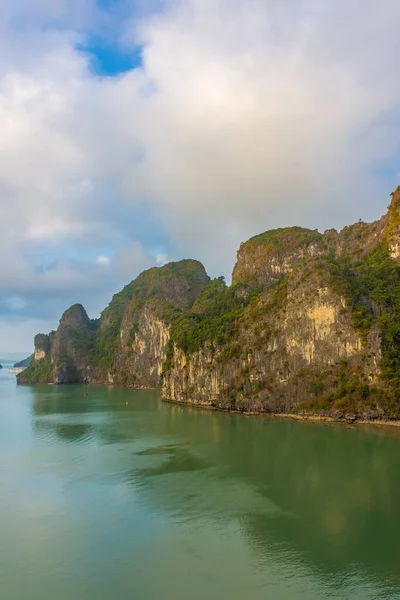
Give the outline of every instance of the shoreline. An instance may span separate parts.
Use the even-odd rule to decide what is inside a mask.
[[[326,415],[291,413],[270,413],[262,411],[242,411],[222,408],[214,405],[208,402],[193,402],[187,401],[183,402],[170,399],[161,398],[162,403],[171,404],[183,407],[187,407],[230,414],[247,417],[256,417],[278,419],[286,419],[296,421],[305,421],[317,423],[343,424],[346,425],[370,425],[386,427],[400,427],[400,419],[364,419],[358,418],[354,415],[343,416],[342,418]],[[98,386],[103,387],[117,387],[128,390],[147,391],[159,391],[161,395],[161,389],[156,387],[137,387],[126,385],[121,385],[104,382],[92,382],[87,384],[77,383],[57,384],[64,388],[70,385],[80,386],[85,389]],[[58,385],[53,383],[35,384],[17,383],[17,385],[29,386],[32,385],[47,385],[51,386]]]
[[[387,419],[360,419],[351,417],[346,419],[346,417],[340,418],[325,415],[311,414],[287,413],[269,413],[261,411],[242,411],[220,408],[207,403],[183,402],[168,399],[162,399],[162,402],[169,404],[218,412],[247,417],[256,417],[278,419],[286,419],[296,421],[307,421],[317,423],[324,423],[350,425],[371,425],[387,427],[400,427],[400,419],[389,420]]]

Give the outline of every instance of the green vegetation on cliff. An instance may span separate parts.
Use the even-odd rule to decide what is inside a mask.
[[[196,260],[186,259],[181,261],[168,263],[162,267],[154,267],[141,273],[136,279],[126,286],[123,289],[119,294],[115,295],[111,304],[116,299],[125,298],[129,300],[136,299],[145,300],[153,297],[157,297],[180,307],[185,308],[191,305],[205,284],[208,283],[209,279],[202,264]]]
[[[378,327],[382,337],[382,346],[381,373],[382,378],[397,389],[400,389],[400,268],[390,256],[387,241],[382,241],[361,261],[355,262],[347,255],[337,258],[331,258],[331,273],[333,286],[346,297],[351,308],[354,325],[360,330],[364,344],[366,344],[368,336],[373,326]]]
[[[400,416],[400,268],[390,254],[387,238],[385,237],[370,250],[360,256],[359,247],[351,245],[346,252],[336,257],[333,251],[326,257],[331,289],[345,299],[350,310],[353,326],[359,331],[364,348],[359,366],[344,360],[318,373],[302,375],[304,379],[309,379],[309,399],[301,404],[300,409],[317,413],[324,412],[328,414],[349,413],[356,415],[378,415],[396,419]],[[378,373],[367,374],[362,364],[370,357],[368,353],[369,339],[371,335],[375,335],[379,341],[380,356]]]
[[[195,314],[200,314],[204,313],[216,302],[218,303],[220,297],[224,295],[227,287],[223,276],[212,280],[208,284],[200,293],[196,299],[190,311]]]
[[[400,419],[399,389],[390,385],[384,386],[370,383],[361,369],[355,368],[346,361],[342,361],[328,369],[315,374],[312,378],[309,373],[304,375],[305,380],[309,379],[309,398],[298,406],[300,410],[317,414],[325,414],[334,416],[338,414],[344,414],[361,415],[366,418],[384,417],[388,419]]]
[[[271,287],[296,265],[320,253],[326,245],[327,239],[316,230],[311,230],[300,227],[288,227],[267,231],[250,239],[246,242],[242,243],[237,254],[237,261],[233,270],[232,277],[233,284],[244,283],[254,286]]]
[[[50,351],[51,345],[51,335],[55,333],[53,331],[52,334],[44,334],[40,333],[35,336],[34,342],[35,348],[36,350],[45,352],[45,353]]]
[[[82,305],[77,304],[72,306],[62,314],[57,332],[53,331],[49,335],[39,334],[35,336],[35,355],[29,367],[17,376],[18,382],[27,384],[48,383],[66,383],[81,382],[85,380],[87,368],[92,360],[96,330],[98,326],[98,320],[90,320]]]
[[[96,334],[99,324],[99,320],[90,320],[87,326],[77,325],[71,325],[68,329],[68,335],[76,353],[81,356],[91,358],[95,349]]]
[[[113,297],[109,305],[102,314],[100,325],[95,342],[94,357],[95,362],[100,365],[105,367],[111,364],[118,344],[121,325],[124,312],[130,299],[121,292]]]
[[[170,316],[176,313],[180,315],[182,311],[189,310],[200,293],[209,282],[209,278],[202,264],[195,260],[188,259],[170,263],[162,267],[155,267],[143,272],[119,293],[113,296],[112,300],[101,316],[101,321],[96,340],[94,354],[95,362],[102,367],[110,367],[115,359],[120,340],[120,332],[123,319],[127,312],[131,315],[130,332],[130,342],[137,330],[140,311],[145,302],[154,301],[160,302],[167,307],[167,311]]]
[[[190,313],[175,314],[170,331],[170,339],[166,362],[164,366],[164,372],[170,365],[169,359],[171,356],[174,345],[189,355],[196,351],[206,342],[214,342],[218,345],[224,344],[234,332],[236,322],[254,297],[260,293],[259,289],[239,284],[231,287],[227,287],[222,277],[211,281],[199,296]]]
[[[41,384],[52,382],[54,381],[54,368],[51,361],[50,355],[47,355],[46,357],[38,361],[32,361],[29,367],[17,375],[17,379],[18,383],[27,384]]]
[[[233,274],[233,284],[228,287],[222,276],[211,281],[200,262],[185,260],[145,271],[113,297],[98,321],[90,321],[82,305],[76,305],[65,311],[56,334],[36,336],[35,345],[38,359],[19,378],[20,382],[108,381],[141,387],[159,386],[160,372],[164,398],[185,402],[210,403],[214,406],[244,411],[285,412],[305,411],[332,415],[353,413],[368,418],[400,418],[400,189],[393,196],[388,215],[372,224],[360,222],[341,231],[329,230],[324,233],[299,227],[277,229],[258,235],[241,245]]]
[[[250,251],[260,246],[264,246],[266,250],[282,250],[286,252],[291,252],[302,246],[306,246],[321,240],[323,236],[316,230],[312,230],[296,226],[291,227],[281,228],[266,231],[251,238],[240,246],[245,248]]]

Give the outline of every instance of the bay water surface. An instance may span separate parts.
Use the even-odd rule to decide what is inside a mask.
[[[160,600],[243,600],[400,599],[400,433],[397,429],[326,425],[230,415],[161,403],[158,392],[99,387],[18,387],[14,375],[0,370],[0,598],[6,600],[107,600],[111,599]]]

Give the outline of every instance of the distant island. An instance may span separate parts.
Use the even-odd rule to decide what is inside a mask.
[[[19,362],[17,362],[12,366],[15,368],[25,368],[29,367],[34,357],[34,354],[33,354]]]
[[[210,280],[201,262],[185,260],[145,271],[113,298],[98,320],[90,320],[82,305],[74,305],[63,314],[57,331],[36,335],[34,357],[29,367],[17,376],[20,384],[49,383],[57,384],[97,382],[143,388],[160,388],[163,400],[248,413],[271,413],[303,415],[320,415],[337,419],[400,419],[400,186],[393,194],[387,214],[374,223],[359,222],[338,232],[333,228],[322,233],[300,227],[289,227],[267,231],[240,245],[230,287],[222,277]]]

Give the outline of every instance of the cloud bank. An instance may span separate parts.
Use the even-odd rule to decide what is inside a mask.
[[[238,245],[248,237],[272,227],[298,224],[315,228],[340,227],[361,217],[368,221],[385,212],[389,193],[397,184],[399,170],[400,88],[397,42],[400,5],[393,0],[337,0],[334,4],[328,0],[192,0],[145,3],[127,1],[116,3],[70,0],[4,0],[0,40],[0,350],[7,350],[12,323],[27,321],[26,332],[39,322],[54,327],[61,311],[73,302],[82,301],[94,316],[122,284],[130,281],[143,268],[188,256],[202,260],[211,275],[230,274]],[[113,77],[93,68],[94,40],[108,51],[110,61],[117,53],[140,54],[141,60],[131,69]],[[12,350],[21,350],[21,335]]]

